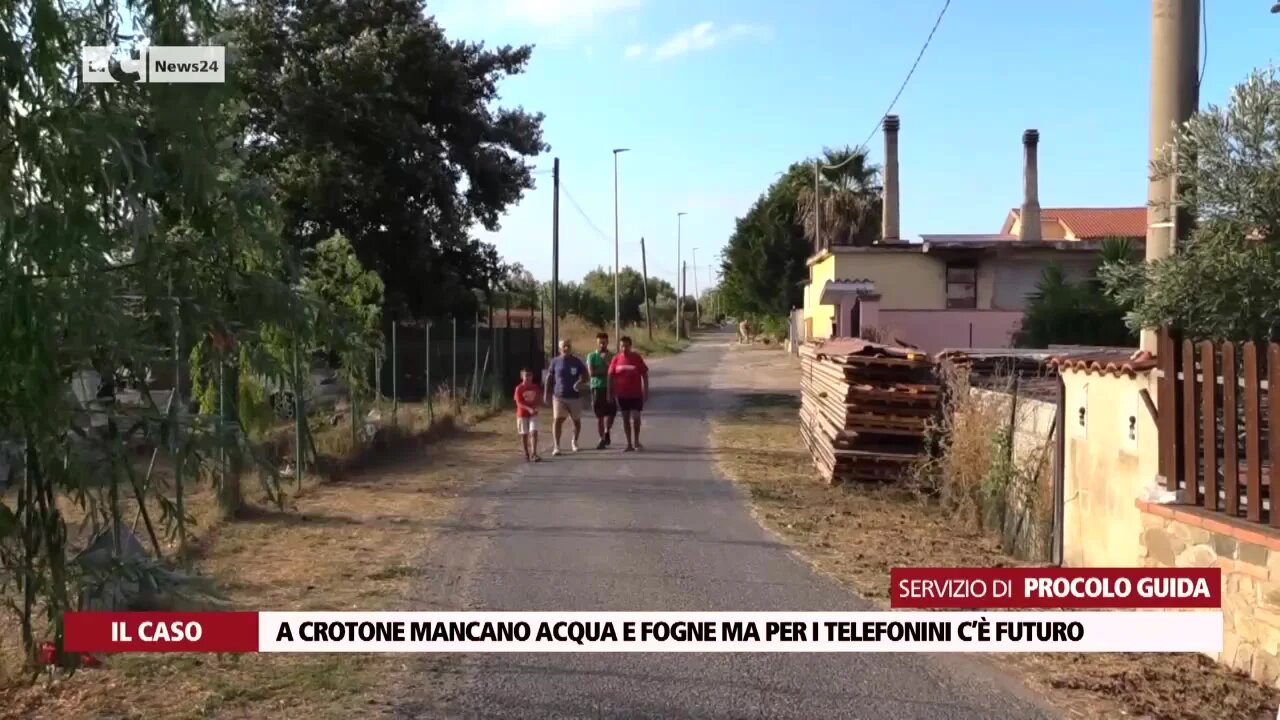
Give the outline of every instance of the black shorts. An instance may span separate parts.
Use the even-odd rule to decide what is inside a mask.
[[[617,409],[616,403],[610,400],[607,389],[603,388],[596,388],[592,390],[592,403],[593,413],[598,417],[612,417],[616,415]]]
[[[619,397],[617,401],[618,408],[623,412],[642,412],[644,401],[642,397],[626,398]]]

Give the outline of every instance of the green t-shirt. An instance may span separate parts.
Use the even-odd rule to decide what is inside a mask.
[[[591,374],[590,385],[591,389],[604,389],[607,384],[607,373],[612,354],[608,350],[603,351],[595,350],[588,354],[587,361]]]

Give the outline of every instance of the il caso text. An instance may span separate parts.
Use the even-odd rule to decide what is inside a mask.
[[[135,631],[129,628],[130,623],[123,621],[112,621],[111,626],[112,642],[130,642],[136,639],[142,642],[195,642],[202,638],[203,630],[200,622],[190,621],[155,622],[149,621],[138,622]]]

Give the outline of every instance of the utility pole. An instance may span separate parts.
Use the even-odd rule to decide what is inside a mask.
[[[556,346],[559,337],[558,330],[558,292],[559,234],[559,206],[560,184],[560,161],[558,157],[553,161],[553,216],[552,239],[552,278],[551,282],[552,340],[552,347]]]
[[[701,327],[700,312],[700,296],[698,287],[696,255],[697,247],[691,249],[694,272],[694,292],[693,296],[695,300],[695,329]]]
[[[644,238],[642,237],[640,241],[642,252],[642,269],[644,292],[645,312],[648,337],[652,342],[652,313],[648,289],[647,260]]]
[[[681,270],[681,287],[687,287],[687,281],[686,277],[687,273],[687,263],[682,263]],[[683,294],[679,304],[678,313],[682,315],[683,309]]]
[[[620,286],[619,235],[618,190],[618,155],[629,150],[625,148],[617,148],[613,150],[614,166],[614,189],[615,211],[615,255],[614,278],[614,299],[615,311],[614,338],[616,344],[621,336],[620,319]]]
[[[1199,0],[1152,0],[1151,100],[1149,126],[1149,159],[1153,161],[1161,156],[1176,137],[1176,127],[1191,117],[1198,108],[1200,7]],[[1145,248],[1145,260],[1151,262],[1167,257],[1175,252],[1179,229],[1184,233],[1189,227],[1188,218],[1178,219],[1169,199],[1176,196],[1177,189],[1176,178],[1149,179],[1148,188],[1148,226]],[[1155,329],[1146,329],[1141,335],[1141,349],[1154,353],[1157,347]]]
[[[677,297],[676,308],[676,335],[677,339],[681,338],[683,290],[683,278],[682,275],[677,278],[677,286],[676,293]],[[682,257],[681,246],[682,218],[688,213],[684,212],[677,212],[677,219],[678,230],[677,235],[677,269],[681,269]]]

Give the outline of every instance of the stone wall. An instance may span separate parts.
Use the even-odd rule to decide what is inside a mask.
[[[1141,515],[1140,556],[1146,567],[1222,567],[1223,626],[1224,630],[1223,650],[1216,660],[1248,674],[1256,681],[1280,687],[1280,536],[1261,526],[1250,527],[1248,523],[1230,521],[1197,509],[1157,505],[1139,501],[1137,505]]]
[[[985,389],[971,389],[975,402],[970,406],[984,419],[1014,417],[1013,460],[1025,477],[1007,487],[1003,497],[989,499],[997,503],[983,508],[987,521],[996,524],[1001,530],[1003,549],[1018,558],[1040,562],[1052,561],[1054,452],[1052,433],[1057,411],[1057,403],[1019,394],[1016,407],[1009,407],[1014,398],[1010,392]]]

